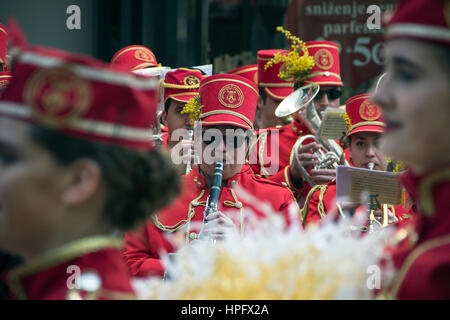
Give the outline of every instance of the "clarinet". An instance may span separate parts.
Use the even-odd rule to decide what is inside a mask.
[[[223,162],[221,161],[216,163],[215,168],[214,175],[212,183],[210,195],[208,197],[205,210],[204,213],[204,218],[203,222],[205,222],[207,216],[211,213],[217,211],[219,198],[221,190],[222,180],[223,166]]]

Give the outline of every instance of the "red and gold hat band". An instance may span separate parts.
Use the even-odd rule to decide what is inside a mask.
[[[115,138],[138,141],[151,141],[152,137],[152,132],[151,128],[145,129],[139,129],[132,127],[114,124],[96,120],[92,120],[77,118],[78,119],[73,119],[69,122],[64,123],[64,129],[81,131],[87,133],[98,135],[107,138]],[[0,113],[9,116],[26,120],[31,120],[33,117],[33,111],[28,106],[15,103],[0,102]]]
[[[22,63],[26,63],[34,66],[47,68],[67,66],[77,75],[82,78],[99,81],[100,82],[131,87],[129,88],[144,89],[156,89],[158,86],[158,81],[152,78],[139,78],[131,74],[129,75],[122,73],[117,73],[106,69],[102,70],[97,68],[91,68],[87,66],[79,65],[68,65],[67,62],[60,58],[46,56],[30,52],[24,52],[20,58]]]
[[[163,81],[163,85],[165,88],[178,89],[183,89],[187,90],[192,89],[197,89],[199,88],[199,84],[193,85],[184,85],[168,83]]]
[[[332,72],[326,71],[319,71],[311,73],[304,77],[299,80],[306,80],[313,77],[320,76],[325,76],[327,77],[332,76],[337,78],[340,80],[341,80],[341,76],[338,74]]]
[[[258,93],[256,89],[247,83],[246,82],[235,79],[229,79],[227,78],[226,80],[222,79],[216,79],[208,81],[206,81],[203,83],[202,84],[200,88],[201,88],[210,83],[219,81],[220,82],[234,82],[242,84],[253,90],[257,95]]]
[[[399,23],[388,27],[386,34],[388,38],[398,36],[396,35],[407,36],[414,36],[438,40],[442,40],[450,42],[450,32],[449,28],[438,27],[420,24],[406,23]]]
[[[361,122],[354,125],[350,127],[347,131],[347,135],[353,131],[355,129],[362,126],[377,126],[386,127],[386,125],[384,122],[378,121],[364,121],[366,122]]]
[[[292,82],[288,82],[284,83],[259,83],[258,85],[262,87],[272,87],[276,88],[277,87],[294,87],[294,83]]]
[[[226,114],[234,116],[239,118],[245,121],[249,126],[249,127],[253,129],[253,123],[246,117],[240,113],[228,110],[214,110],[212,111],[206,112],[201,114],[200,117],[200,119],[202,119],[208,116],[220,114]]]
[[[195,96],[199,95],[199,92],[197,91],[187,91],[189,92],[185,92],[173,94],[166,95],[168,96],[165,98],[165,102],[170,98],[177,100],[177,97],[182,96]]]
[[[250,67],[234,72],[231,74],[239,75],[246,72],[253,71],[257,70],[257,66],[253,66],[255,67]]]

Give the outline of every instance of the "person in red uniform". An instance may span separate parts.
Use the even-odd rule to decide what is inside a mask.
[[[201,81],[199,94],[202,107],[199,117],[202,125],[202,162],[187,175],[182,177],[182,192],[179,198],[171,205],[161,210],[153,220],[148,222],[145,227],[126,234],[124,255],[132,275],[141,277],[164,274],[164,268],[161,262],[161,254],[174,252],[203,235],[217,240],[235,231],[242,236],[251,225],[253,218],[262,219],[268,214],[262,203],[268,204],[270,209],[282,215],[288,223],[297,223],[300,227],[299,211],[292,194],[287,188],[263,178],[255,178],[245,160],[245,155],[248,150],[248,130],[252,130],[258,94],[257,87],[247,79],[236,75],[221,74],[210,76]],[[211,187],[216,159],[224,159],[222,183],[217,212],[211,213],[203,224],[203,215]],[[169,238],[183,238],[182,244],[169,241]],[[239,192],[239,187],[252,196],[248,198]],[[294,217],[289,216],[293,213]]]
[[[201,71],[187,68],[180,68],[173,71],[168,71],[162,83],[164,94],[164,110],[161,116],[162,123],[168,128],[167,133],[162,133],[163,143],[168,149],[173,149],[177,144],[177,148],[172,155],[173,159],[180,163],[180,172],[186,173],[186,164],[189,160],[192,168],[194,166],[193,149],[194,145],[192,137],[189,137],[188,130],[193,130],[193,123],[189,113],[182,113],[185,106],[192,98],[198,95],[200,82],[203,76]],[[190,149],[190,153],[185,151]]]
[[[294,160],[293,147],[299,138],[310,133],[299,117],[293,113],[294,120],[291,124],[259,131],[258,142],[253,149],[251,156],[252,169],[255,174],[267,177],[290,188],[297,198],[305,197],[310,189],[308,183],[303,181],[300,170]],[[312,41],[305,44],[310,56],[314,57],[314,65],[308,75],[296,80],[299,87],[308,84],[315,83],[320,85],[320,90],[315,99],[314,104],[318,113],[329,107],[338,108],[340,104],[341,89],[343,85],[340,74],[339,53],[338,46],[330,41]],[[259,75],[259,86],[268,86],[263,89],[270,94],[272,92],[281,98],[285,97],[292,93],[294,84],[293,80],[289,82],[279,79],[279,71],[283,69],[283,63],[275,63],[264,72],[265,80]],[[320,184],[332,181],[335,176],[335,169],[311,169],[317,157],[310,153],[320,148],[317,143],[311,142],[298,149],[299,158],[304,167],[308,169],[314,182]],[[266,64],[270,58],[258,59],[258,70],[264,70]],[[280,81],[284,82],[284,88],[279,83]],[[276,106],[270,111],[274,113]],[[304,200],[300,200],[301,205]]]
[[[400,179],[415,202],[418,213],[411,219],[406,221],[393,238],[387,250],[392,257],[396,273],[392,283],[385,283],[381,290],[387,297],[399,299],[450,299],[450,111],[448,107],[450,103],[450,19],[449,2],[442,0],[413,0],[401,1],[386,28],[386,75],[371,99],[383,109],[386,124],[384,149],[386,153],[404,162],[409,169]]]
[[[121,256],[122,239],[110,235],[128,230],[147,219],[149,215],[175,197],[179,189],[179,179],[175,169],[159,151],[155,150],[151,138],[151,124],[155,114],[157,84],[151,79],[111,68],[107,64],[84,55],[78,55],[59,50],[24,44],[17,48],[20,54],[13,58],[12,81],[0,97],[0,208],[0,249],[17,254],[24,258],[24,263],[2,275],[15,299],[111,299],[132,298],[134,294],[127,268]],[[21,33],[10,26],[11,34]]]
[[[141,45],[129,45],[115,52],[110,61],[110,66],[120,67],[130,71],[138,73],[144,69],[160,67],[161,65],[157,60],[155,54],[148,47]],[[162,110],[156,109],[157,117],[153,126],[156,132],[158,133],[164,134],[168,132],[168,128],[163,124],[162,124],[160,119]]]
[[[370,94],[362,94],[350,98],[346,103],[347,131],[346,136],[348,140],[350,159],[350,165],[356,167],[369,169],[369,163],[374,164],[373,169],[385,171],[387,168],[387,162],[381,150],[381,140],[385,125],[381,109],[370,101]],[[306,199],[304,207],[302,208],[303,224],[305,226],[318,221],[330,212],[336,212],[340,215],[344,216],[343,208],[340,204],[336,202],[336,179],[327,184],[314,186],[309,193]],[[388,223],[393,223],[404,219],[410,210],[402,205],[396,206],[388,206],[389,214],[389,219]],[[367,207],[361,206],[356,206],[351,209],[367,216]],[[381,218],[380,214],[377,218]]]
[[[280,128],[284,125],[289,123],[293,120],[289,117],[285,118],[279,118],[275,116],[275,111],[281,101],[293,92],[294,82],[292,79],[285,80],[280,78],[278,74],[283,64],[279,63],[274,64],[271,68],[265,68],[266,63],[278,53],[285,51],[281,49],[270,49],[268,50],[259,50],[257,53],[257,72],[259,93],[257,109],[261,115],[261,121],[260,128],[262,129],[275,127]]]

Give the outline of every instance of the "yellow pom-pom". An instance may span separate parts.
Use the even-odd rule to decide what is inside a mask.
[[[351,120],[348,114],[346,113],[342,114],[341,113],[341,117],[343,117],[347,125],[347,130],[349,130],[350,129],[352,125]]]
[[[183,114],[190,113],[190,117],[192,121],[196,121],[199,119],[203,105],[201,105],[200,96],[198,95],[193,98],[187,103],[185,105],[180,113]]]
[[[304,77],[309,74],[311,70],[314,66],[314,59],[310,57],[307,49],[303,41],[302,41],[297,37],[293,36],[290,31],[286,30],[281,26],[277,26],[276,30],[284,34],[287,40],[291,42],[290,50],[282,52],[275,54],[273,58],[268,61],[265,65],[265,69],[270,67],[281,62],[285,62],[285,67],[283,71],[280,71],[278,75],[281,79],[286,80],[291,79],[293,76],[296,81],[300,80]]]

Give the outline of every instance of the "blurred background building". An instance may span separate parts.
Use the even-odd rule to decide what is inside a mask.
[[[3,1],[0,13],[0,22],[6,24],[9,17],[14,16],[30,42],[88,54],[108,62],[116,51],[131,44],[143,44],[154,52],[158,61],[164,66],[175,67],[214,64],[214,73],[226,72],[239,66],[256,63],[256,52],[261,49],[288,48],[288,44],[282,34],[275,30],[280,24],[305,41],[325,39],[337,42],[341,50],[341,74],[345,84],[343,99],[353,94],[366,91],[377,76],[381,74],[383,66],[383,28],[372,30],[368,29],[366,23],[371,14],[367,13],[369,5],[378,5],[383,12],[394,9],[395,0],[170,0],[15,0]],[[77,5],[81,10],[80,30],[69,30],[65,24],[70,15],[66,9],[71,5]]]

